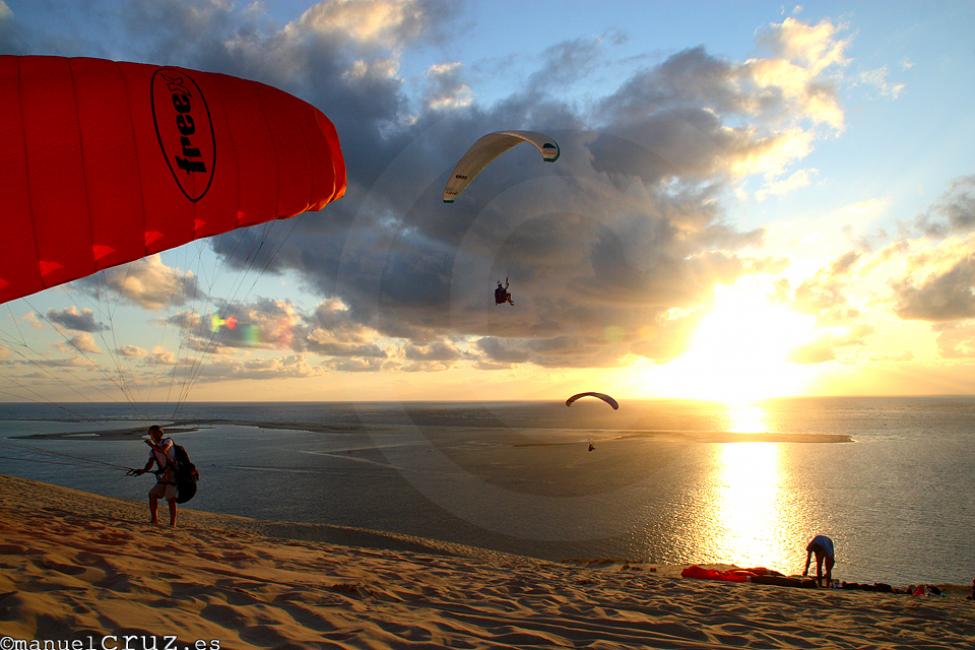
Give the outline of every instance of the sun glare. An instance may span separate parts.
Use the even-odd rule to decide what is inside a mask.
[[[727,406],[728,431],[735,433],[764,433],[768,431],[766,412],[761,406],[750,402],[729,402]]]
[[[742,444],[726,444],[718,446],[721,473],[717,487],[714,506],[717,516],[712,524],[711,535],[715,541],[716,556],[725,561],[740,562],[742,566],[764,565],[781,567],[787,564],[788,553],[783,544],[783,523],[786,519],[780,493],[781,475],[779,445],[772,443],[746,443]],[[730,548],[735,555],[728,557]]]
[[[716,287],[714,308],[701,320],[687,352],[672,362],[654,369],[651,389],[658,395],[740,403],[772,397],[801,394],[811,379],[811,369],[788,361],[789,354],[797,347],[811,340],[815,318],[793,311],[768,299],[771,287],[753,278],[747,278],[733,285]]]

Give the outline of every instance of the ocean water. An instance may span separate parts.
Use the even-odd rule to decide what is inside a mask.
[[[179,425],[198,429],[172,435],[187,448],[202,474],[198,496],[188,505],[200,509],[272,519],[333,523],[396,531],[557,560],[610,560],[667,564],[724,562],[747,566],[763,565],[791,574],[802,570],[807,540],[819,532],[833,537],[838,557],[833,577],[855,581],[967,583],[975,576],[975,397],[790,399],[738,405],[670,400],[626,401],[618,412],[595,400],[582,400],[569,409],[558,403],[329,403],[185,404],[179,409]],[[172,423],[173,404],[0,404],[0,472],[139,501],[152,485],[152,477],[128,478],[120,467],[142,467],[148,452],[141,438],[101,439],[90,432]],[[23,439],[30,434],[73,433],[68,439]],[[770,441],[757,441],[749,433],[766,433]]]

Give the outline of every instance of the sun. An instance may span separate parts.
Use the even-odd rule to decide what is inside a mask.
[[[794,349],[812,340],[815,326],[815,317],[796,312],[770,299],[772,288],[769,280],[751,276],[730,285],[716,285],[714,305],[711,311],[701,319],[686,353],[670,363],[654,368],[652,381],[654,393],[662,396],[681,397],[738,403],[781,396],[802,394],[812,378],[812,368],[789,362],[789,355]]]

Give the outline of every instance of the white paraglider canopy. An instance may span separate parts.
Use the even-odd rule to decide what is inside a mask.
[[[451,204],[489,163],[508,150],[524,142],[532,144],[539,152],[546,162],[554,162],[560,155],[559,147],[554,139],[542,133],[527,131],[499,131],[482,136],[471,146],[455,166],[444,188],[443,201]]]

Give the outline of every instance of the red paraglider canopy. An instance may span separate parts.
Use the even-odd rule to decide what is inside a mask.
[[[83,58],[0,56],[0,211],[5,229],[0,242],[0,303],[201,238],[240,227],[320,209],[345,194],[345,165],[334,126],[318,109],[270,86],[225,75],[175,68]]]

